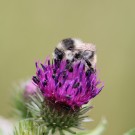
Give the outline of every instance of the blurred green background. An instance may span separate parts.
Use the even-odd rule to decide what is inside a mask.
[[[135,82],[134,70],[135,68],[135,17],[135,0],[11,0],[1,0],[0,3],[0,115],[8,116],[11,109],[10,105],[12,92],[11,89],[12,83],[18,80],[26,78],[35,74],[35,67],[34,62],[39,59],[43,61],[45,57],[52,53],[53,50],[56,45],[61,39],[69,37],[76,37],[88,42],[96,44],[98,52],[98,68],[100,71],[100,79],[104,81],[105,85],[104,89],[97,98],[94,99],[92,103],[95,107],[90,113],[90,115],[95,121],[86,126],[90,128],[95,127],[102,117],[107,117],[108,125],[105,135],[119,135],[125,132],[131,128],[135,127]]]

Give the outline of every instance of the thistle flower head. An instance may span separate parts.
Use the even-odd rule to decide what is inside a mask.
[[[81,61],[79,62],[74,63],[72,66],[72,68],[68,69],[66,68],[67,62],[68,61],[62,60],[61,62],[59,61],[54,61],[54,63],[50,64],[50,60],[48,60],[48,65],[47,63],[39,65],[39,63],[36,63],[37,72],[36,73],[37,76],[35,77],[34,75],[33,79],[35,83],[36,83],[46,99],[53,101],[58,104],[58,103],[72,108],[72,109],[79,108],[83,105],[87,103],[93,98],[102,90],[103,86],[102,87],[98,87],[98,86],[100,83],[99,79],[98,81],[97,78],[97,74],[93,72],[93,73],[88,70],[86,73],[85,66]]]
[[[14,93],[12,99],[13,97],[13,111],[12,113],[14,117],[22,118],[31,117],[30,111],[29,113],[26,105],[27,102],[30,102],[30,100],[29,96],[31,96],[35,94],[37,90],[37,86],[36,85],[31,79],[26,79],[28,80],[24,80],[14,84],[16,85],[12,88],[14,88]]]

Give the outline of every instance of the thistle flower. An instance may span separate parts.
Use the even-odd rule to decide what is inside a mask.
[[[86,117],[87,116],[82,116],[92,107],[82,107],[83,105],[88,103],[94,97],[99,94],[103,87],[104,86],[100,87],[97,86],[101,83],[100,82],[97,78],[97,74],[95,73],[90,72],[89,69],[86,73],[85,66],[81,61],[73,64],[71,69],[66,69],[67,61],[63,60],[62,61],[54,60],[51,65],[49,58],[45,64],[40,63],[42,65],[40,66],[39,66],[39,62],[35,64],[37,69],[36,76],[33,77],[33,80],[40,90],[42,94],[37,98],[33,99],[32,97],[33,101],[30,106],[28,104],[28,108],[33,111],[40,120],[43,126],[43,121],[48,130],[47,130],[46,134],[48,134],[50,130],[54,133],[55,133],[56,128],[60,133],[60,135],[64,135],[63,129],[70,132],[73,133],[76,133],[69,129],[74,127],[79,128],[81,124],[81,121],[85,119]],[[36,99],[42,99],[40,102]],[[36,106],[36,109],[33,107]]]
[[[31,115],[28,111],[27,109],[26,102],[29,102],[30,98],[29,100],[29,96],[34,94],[37,90],[37,86],[34,84],[32,80],[28,79],[29,80],[22,81],[17,84],[16,83],[14,87],[15,91],[15,94],[13,96],[13,116],[20,118],[24,118],[32,116]]]
[[[37,90],[37,86],[34,84],[32,80],[29,80],[23,84],[21,85],[23,85],[24,93],[24,98],[27,99],[28,99],[29,95],[33,95]]]

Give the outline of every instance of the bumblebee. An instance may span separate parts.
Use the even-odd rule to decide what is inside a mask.
[[[68,67],[72,68],[71,67],[72,63],[76,62],[74,61],[79,61],[84,62],[88,70],[89,69],[91,71],[95,71],[95,68],[97,60],[96,50],[96,46],[92,44],[83,42],[82,40],[73,38],[66,38],[68,39],[64,39],[59,43],[58,44],[54,51],[53,55],[54,57],[54,59],[61,61],[63,59],[67,60],[68,62],[67,68]]]

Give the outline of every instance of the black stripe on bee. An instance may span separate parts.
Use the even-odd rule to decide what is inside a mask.
[[[70,39],[72,38],[69,38],[62,40],[63,46],[64,44],[65,49],[70,50],[74,50],[75,46],[74,45],[74,40]]]
[[[74,59],[82,59],[82,52],[80,51],[77,53],[76,53],[74,57],[76,58]]]

